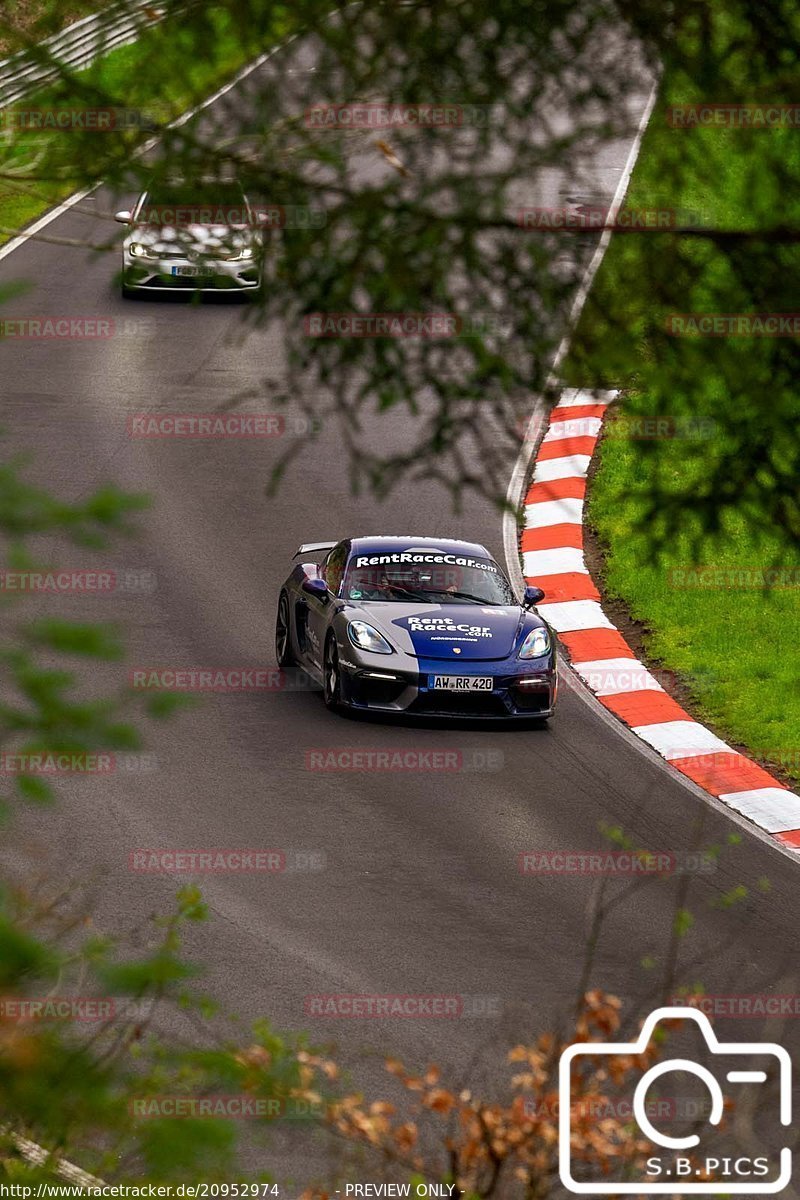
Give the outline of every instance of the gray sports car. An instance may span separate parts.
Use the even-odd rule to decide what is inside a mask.
[[[545,595],[540,588],[527,587],[521,605],[504,573],[483,546],[450,539],[410,537],[367,537],[301,545],[294,558],[301,558],[280,590],[276,628],[276,657],[281,668],[299,666],[322,687],[326,705],[333,710],[343,709],[424,716],[546,720],[553,712],[557,690],[556,641],[548,625],[534,609]]]

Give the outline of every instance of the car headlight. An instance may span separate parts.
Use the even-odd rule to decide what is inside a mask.
[[[254,251],[252,247],[248,246],[244,246],[240,248],[232,250],[231,253],[225,256],[230,261],[239,261],[252,259],[254,255]]]
[[[361,621],[351,621],[348,625],[348,636],[353,645],[360,649],[380,654],[390,654],[394,652],[386,638],[368,623]]]
[[[149,247],[141,243],[136,242],[132,242],[129,247],[130,254],[135,257],[156,257]]]
[[[528,633],[520,649],[518,657],[522,659],[529,659],[541,657],[550,651],[550,639],[548,630],[545,626],[532,630]]]

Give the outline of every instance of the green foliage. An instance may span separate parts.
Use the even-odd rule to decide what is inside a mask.
[[[694,915],[687,909],[681,908],[674,914],[673,925],[674,931],[677,937],[682,938],[687,935],[694,925],[695,921]]]
[[[743,885],[736,885],[720,896],[717,902],[720,907],[725,908],[730,908],[743,902],[748,897],[748,889]]]
[[[0,464],[0,531],[7,537],[11,552],[22,553],[21,539],[42,533],[63,534],[77,545],[101,547],[108,532],[124,532],[132,528],[130,518],[132,514],[147,507],[147,498],[126,494],[112,487],[100,489],[85,500],[71,503],[58,500],[42,489],[26,482],[21,473],[26,461],[18,455]],[[27,559],[27,565],[34,566],[33,560]]]
[[[572,231],[523,228],[519,210],[541,203],[544,173],[556,170],[590,206],[608,201],[585,176],[585,159],[615,137],[630,137],[630,107],[642,108],[656,61],[664,65],[659,99],[641,154],[652,170],[636,173],[627,204],[676,211],[678,230],[615,235],[565,370],[579,384],[630,383],[648,410],[715,421],[714,445],[681,446],[682,470],[657,446],[636,447],[644,470],[633,472],[653,540],[667,545],[679,523],[691,534],[718,528],[727,510],[797,535],[794,349],[789,339],[693,339],[667,336],[665,315],[692,309],[791,311],[791,281],[796,277],[799,162],[795,130],[679,130],[667,122],[668,106],[714,97],[791,102],[797,66],[798,12],[789,0],[769,0],[755,12],[746,0],[713,0],[701,22],[692,3],[673,5],[668,22],[656,0],[618,9],[610,43],[606,0],[583,0],[577,21],[574,0],[549,0],[536,8],[477,0],[458,6],[429,3],[330,6],[317,0],[285,6],[262,0],[225,0],[192,5],[166,0],[166,20],[82,72],[63,72],[41,102],[142,110],[143,122],[110,134],[7,131],[5,175],[33,196],[102,179],[121,201],[164,172],[180,171],[190,182],[235,173],[255,203],[315,214],[321,219],[289,223],[268,240],[264,263],[269,286],[242,319],[265,327],[280,319],[287,344],[289,371],[279,385],[265,381],[272,402],[298,401],[312,418],[341,418],[353,485],[384,493],[400,480],[437,479],[454,494],[471,487],[504,504],[509,463],[518,450],[520,418],[529,413],[531,392],[544,388],[567,308],[594,242]],[[461,115],[449,128],[328,129],[306,116],[314,105],[353,100],[451,104]],[[451,313],[462,323],[456,337],[309,337],[305,320],[315,313]],[[248,81],[247,113],[236,124],[226,103],[169,130],[165,123],[222,78],[287,35],[311,31],[315,49],[315,71],[297,70],[295,48],[287,45]],[[370,435],[384,414],[407,413],[408,446]],[[116,258],[119,229],[98,209],[92,245]],[[291,450],[264,483],[278,487]],[[155,129],[161,140],[145,160],[139,153]]]
[[[800,266],[800,146],[793,128],[674,127],[667,118],[672,106],[715,100],[742,104],[790,102],[797,67],[797,13],[785,12],[787,37],[783,46],[776,37],[780,8],[769,4],[756,18],[748,5],[709,4],[704,34],[683,13],[684,31],[669,42],[659,94],[627,195],[628,207],[660,207],[694,214],[694,234],[614,235],[578,328],[566,369],[571,382],[624,385],[627,391],[608,423],[589,497],[588,515],[606,552],[606,587],[642,623],[651,660],[679,672],[691,694],[695,713],[723,735],[800,781],[795,734],[800,718],[792,633],[800,620],[798,536],[800,532],[797,337],[673,336],[666,325],[671,314],[795,312],[793,282]],[[692,587],[679,583],[694,563],[751,579],[744,587]],[[759,585],[758,576],[776,566],[794,573],[794,583],[770,589]],[[660,419],[672,436],[643,436],[637,431]]]
[[[13,922],[10,918],[0,911],[0,986],[5,991],[11,989],[23,979],[35,976],[45,978],[55,974],[58,958],[40,942]]]
[[[595,55],[598,36],[607,44],[610,9],[604,0],[547,0],[533,8],[507,0],[357,5],[301,0],[290,7],[252,0],[166,1],[167,20],[84,72],[65,72],[36,102],[141,110],[148,121],[110,136],[2,131],[0,174],[12,196],[0,197],[0,235],[66,192],[105,179],[113,197],[130,198],[152,175],[180,169],[190,182],[234,172],[255,202],[322,212],[323,221],[286,228],[269,241],[264,263],[269,285],[242,320],[286,330],[289,370],[273,402],[306,396],[309,417],[340,418],[354,484],[384,493],[400,480],[438,479],[457,496],[468,486],[501,503],[532,391],[544,389],[566,310],[592,244],[575,254],[574,234],[523,230],[515,213],[541,199],[537,183],[547,171],[579,179],[584,158],[613,137],[629,137],[628,107],[648,89],[648,61],[665,64],[662,103],[709,95],[777,98],[797,73],[797,9],[786,0],[769,0],[755,11],[738,0],[714,1],[700,21],[696,4],[644,2],[614,10],[620,36],[613,54]],[[735,537],[741,521],[798,533],[795,348],[782,343],[707,346],[666,337],[663,317],[691,306],[784,308],[796,273],[798,160],[792,140],[774,138],[756,167],[731,163],[747,139],[677,138],[660,126],[648,135],[642,160],[659,162],[659,176],[631,195],[631,204],[711,206],[710,224],[684,233],[617,237],[568,366],[578,384],[629,383],[631,411],[709,418],[719,431],[713,447],[691,447],[679,462],[660,446],[635,454],[637,490],[619,518],[664,544],[679,525],[691,547],[708,531]],[[207,1000],[191,991],[196,969],[181,954],[181,931],[208,913],[199,891],[185,887],[173,913],[153,921],[135,952],[92,930],[81,935],[80,912],[9,892],[0,911],[0,980],[4,994],[22,999],[95,990],[135,1002],[95,1028],[57,1021],[0,1024],[0,1118],[54,1151],[80,1149],[82,1164],[110,1178],[222,1178],[233,1169],[236,1137],[231,1121],[136,1117],[134,1100],[173,1094],[196,1099],[231,1090],[278,1101],[325,1088],[303,1059],[304,1043],[259,1024],[242,1047]],[[6,596],[2,605],[0,744],[19,752],[122,750],[138,745],[137,716],[166,717],[184,700],[169,694],[84,697],[97,666],[121,661],[122,641],[114,629],[49,619],[19,622]],[[0,525],[8,563],[19,569],[39,563],[30,543],[42,535],[93,549],[130,530],[145,501],[109,487],[73,504],[26,483],[19,459],[0,465]],[[376,132],[315,129],[302,115],[315,102],[388,98],[399,103],[450,102],[482,118],[459,128]],[[286,33],[314,32],[317,70],[298,76],[292,52],[276,55],[266,83],[254,79],[247,123],[235,128],[228,105],[169,130],[165,122]],[[328,312],[451,313],[467,324],[452,340],[308,337],[304,317]],[[96,212],[92,245],[116,269],[120,231],[109,212]],[[399,408],[410,439],[405,449],[374,434]],[[16,781],[21,800],[40,802],[51,794],[43,779],[22,773]],[[59,27],[69,5],[49,0],[35,31]],[[682,905],[672,923],[675,941],[688,938],[696,918]],[[160,141],[146,164],[140,152],[156,126]],[[721,900],[729,908],[748,895],[739,886]],[[8,39],[15,12],[3,9],[0,30]],[[611,843],[629,847],[624,829],[610,828]],[[700,164],[706,173],[698,187],[683,185]],[[159,1035],[162,1013],[181,1036]]]
[[[39,647],[45,647],[63,653],[96,658],[108,661],[118,660],[123,657],[123,650],[118,631],[97,625],[84,625],[50,618],[31,623],[27,626],[26,637],[33,644]]]
[[[188,989],[199,972],[181,953],[183,926],[205,921],[208,909],[197,886],[179,888],[172,914],[153,918],[145,943],[135,950],[90,928],[79,889],[70,881],[65,894],[38,895],[18,886],[0,893],[0,1123],[57,1153],[79,1154],[82,1166],[102,1171],[105,1178],[223,1178],[233,1168],[240,1122],[218,1117],[178,1120],[169,1116],[141,1118],[134,1101],[143,1097],[198,1099],[219,1093],[265,1096],[282,1103],[302,1090],[297,1041],[275,1035],[263,1021],[253,1031],[249,1048],[223,1038],[223,1018],[206,998]],[[48,617],[14,620],[24,600],[9,593],[3,597],[0,672],[4,684],[0,715],[0,747],[28,763],[14,778],[18,799],[32,803],[55,799],[55,789],[30,766],[35,756],[135,749],[142,744],[136,713],[161,718],[174,711],[176,696],[144,696],[120,687],[118,694],[100,695],[85,672],[99,663],[120,663],[125,652],[120,630],[107,626]],[[83,546],[105,546],[109,535],[133,530],[128,517],[143,508],[143,501],[109,488],[76,504],[61,502],[24,482],[20,459],[0,466],[0,531],[7,545],[7,561],[20,571],[36,565],[36,538],[57,536]],[[153,1030],[166,1010],[184,1017],[194,1014],[204,1033],[189,1040],[161,1040]],[[0,1178],[29,1180],[53,1175],[14,1156],[13,1143],[0,1156]],[[98,1006],[84,1021],[62,1006],[69,999]]]
[[[145,1123],[140,1138],[140,1147],[147,1175],[160,1180],[193,1178],[201,1179],[218,1173],[221,1167],[233,1168],[235,1135],[232,1123],[210,1118],[187,1118],[180,1120],[152,1118]]]
[[[145,134],[119,132],[116,140],[124,158],[147,135],[151,122],[168,121],[200,101],[290,27],[287,10],[278,5],[263,5],[257,26],[239,7],[194,6],[193,12],[197,25],[177,29],[181,18],[174,13],[168,25],[145,28],[136,43],[111,50],[86,69],[65,75],[61,89],[40,93],[35,102],[43,106],[57,101],[68,90],[83,103],[101,106],[112,96],[124,109],[142,108]],[[54,203],[101,176],[91,168],[91,142],[86,142],[76,156],[76,143],[57,134],[20,132],[13,137],[0,133],[0,181],[6,185],[0,193],[0,244]],[[59,0],[36,0],[40,18],[34,27],[37,33],[56,30],[76,15],[77,3],[64,4]],[[32,29],[4,7],[0,14],[0,41],[5,37],[8,47],[27,46]],[[92,0],[84,6],[94,10],[104,7]],[[29,52],[43,58],[40,48]],[[123,8],[126,0],[118,0],[116,7]]]

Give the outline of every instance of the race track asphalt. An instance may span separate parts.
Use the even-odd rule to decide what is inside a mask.
[[[339,719],[327,713],[318,695],[299,691],[207,696],[197,707],[147,731],[147,748],[158,760],[155,770],[63,782],[55,809],[19,811],[3,856],[16,869],[93,882],[96,924],[121,933],[169,906],[176,878],[130,871],[129,854],[137,848],[273,847],[322,853],[324,870],[278,874],[211,874],[201,880],[212,918],[189,936],[189,953],[206,965],[203,987],[245,1018],[265,1013],[281,1028],[306,1028],[316,1040],[335,1042],[358,1078],[375,1081],[376,1067],[364,1048],[391,1051],[416,1066],[436,1060],[455,1081],[498,1079],[499,1049],[551,1024],[573,1003],[581,973],[595,879],[519,873],[517,855],[526,850],[587,850],[603,846],[600,823],[622,827],[637,846],[669,851],[716,843],[724,848],[713,872],[692,877],[688,898],[698,924],[682,950],[683,976],[721,994],[787,991],[800,912],[795,863],[716,808],[631,741],[579,688],[563,686],[558,713],[547,730],[406,726]],[[270,409],[264,378],[279,382],[284,367],[280,327],[242,331],[240,306],[122,301],[113,278],[116,258],[34,240],[0,262],[0,284],[24,278],[30,289],[6,305],[3,316],[104,315],[115,322],[115,336],[103,340],[5,341],[0,349],[5,448],[33,453],[28,475],[68,500],[84,496],[106,480],[153,496],[153,508],[139,519],[141,535],[102,554],[60,553],[63,565],[154,571],[153,594],[49,600],[62,615],[124,622],[129,645],[128,667],[106,666],[96,672],[97,688],[114,686],[132,666],[272,666],[276,595],[296,547],[305,541],[360,533],[441,533],[483,542],[502,560],[501,515],[474,497],[453,515],[441,490],[431,485],[399,490],[384,503],[349,493],[340,431],[331,423],[303,450],[273,500],[264,489],[282,439],[132,440],[125,419],[136,412],[212,412],[252,385],[247,411]],[[610,887],[621,894],[603,928],[590,981],[622,997],[631,1022],[660,1000],[658,971],[645,971],[641,959],[662,952],[680,879]],[[489,998],[490,1016],[452,1019],[314,1019],[303,998],[323,994],[438,994]],[[319,772],[306,769],[306,752],[317,747],[483,752],[492,768],[449,772]],[[102,192],[48,226],[46,234],[80,241],[97,233],[92,207],[112,202]],[[603,165],[602,185],[611,196],[628,147],[619,143]],[[403,436],[403,419],[389,416],[374,433],[388,444]],[[276,1155],[275,1168],[300,1171],[296,1148]],[[731,911],[719,899],[740,883],[750,891]],[[721,1028],[759,1037],[759,1022],[739,1020]],[[790,1023],[782,1036],[789,1049],[799,1041]]]

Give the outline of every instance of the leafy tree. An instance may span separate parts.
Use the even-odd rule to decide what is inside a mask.
[[[51,101],[144,110],[164,117],[177,79],[183,100],[192,94],[191,64],[224,36],[250,55],[270,46],[278,28],[299,35],[221,103],[161,135],[156,149],[136,156],[153,131],[143,127],[101,138],[89,132],[11,139],[4,175],[17,187],[42,190],[67,177],[77,185],[103,177],[114,193],[130,194],[154,174],[177,170],[192,180],[235,172],[249,195],[282,212],[265,251],[268,287],[244,319],[264,326],[281,319],[289,358],[284,380],[263,382],[270,403],[298,399],[317,420],[338,421],[351,461],[353,485],[387,491],[401,479],[435,478],[457,497],[467,486],[501,503],[532,393],[554,394],[550,369],[579,278],[596,243],[596,232],[526,227],[525,210],[538,207],[590,211],[611,201],[597,168],[600,153],[616,139],[630,139],[654,77],[662,79],[648,147],[660,165],[658,194],[635,197],[637,207],[672,209],[677,228],[619,234],[612,241],[614,268],[603,274],[562,375],[583,385],[626,384],[665,412],[714,419],[720,436],[687,452],[705,455],[706,476],[688,495],[652,470],[642,476],[660,536],[666,537],[691,512],[702,527],[721,522],[728,507],[746,505],[754,519],[797,535],[795,400],[791,381],[797,350],[792,338],[696,339],[669,336],[664,320],[687,304],[715,311],[790,311],[788,288],[796,266],[798,157],[787,130],[764,134],[733,132],[715,158],[707,131],[695,137],[667,125],[669,105],[694,100],[787,100],[797,63],[797,11],[784,0],[697,6],[550,0],[534,6],[482,0],[331,5],[307,0],[286,10],[262,0],[220,0],[212,6],[167,0],[167,20],[149,31],[132,89],[99,68],[76,74],[63,71]],[[454,331],[443,336],[401,337],[316,336],[315,314],[454,314]],[[331,126],[331,106],[355,103],[451,107],[444,124],[353,128]],[[374,434],[393,410],[404,413],[405,443]],[[109,249],[117,236],[108,212],[98,215],[95,245]],[[760,138],[751,170],[740,165],[746,136]],[[54,21],[63,7],[54,0],[49,9]]]
[[[49,1177],[61,1154],[80,1154],[82,1166],[98,1171],[172,1178],[190,1172],[213,1178],[232,1167],[235,1124],[202,1116],[179,1121],[157,1114],[165,1093],[193,1098],[232,1093],[262,1101],[264,1122],[303,1099],[312,1115],[319,1101],[308,1097],[316,1071],[304,1063],[302,1039],[282,1039],[263,1022],[244,1036],[209,1025],[214,1008],[189,986],[197,972],[180,954],[180,936],[185,924],[206,919],[201,893],[189,886],[178,891],[174,913],[156,918],[137,940],[143,951],[120,944],[93,929],[89,898],[78,883],[34,885],[16,881],[0,888],[0,1124],[7,1148],[4,1171],[13,1181],[29,1175]],[[125,689],[113,695],[93,694],[92,665],[123,658],[122,632],[102,624],[15,617],[21,600],[4,587],[9,577],[54,570],[35,549],[44,537],[95,550],[105,546],[110,536],[133,532],[133,516],[144,507],[143,499],[109,486],[76,503],[63,502],[25,481],[19,460],[0,465],[0,528],[6,548],[0,652],[3,700],[0,706],[0,753],[14,768],[9,775],[18,799],[46,806],[55,800],[44,765],[54,756],[70,753],[78,764],[99,750],[130,752],[141,748],[136,709],[159,719],[170,712],[163,695],[144,700]],[[194,1037],[163,1039],[157,1032],[165,1008],[185,1014]],[[26,1166],[17,1154],[27,1136],[51,1154],[42,1166]],[[5,798],[4,818],[11,820],[11,794]],[[141,1120],[143,1106],[157,1115]]]
[[[258,0],[219,0],[213,5],[166,0],[167,19],[143,35],[134,79],[101,66],[76,74],[64,69],[41,102],[141,110],[149,119],[109,137],[3,131],[3,186],[44,203],[61,189],[105,179],[113,199],[176,167],[192,182],[234,172],[258,205],[282,212],[263,254],[268,286],[242,319],[262,327],[281,318],[289,356],[286,378],[263,389],[271,403],[302,395],[313,418],[340,421],[355,485],[385,492],[401,480],[438,479],[457,497],[471,487],[500,503],[532,391],[553,399],[552,360],[596,234],[524,228],[520,210],[608,203],[593,166],[611,139],[629,137],[657,69],[665,102],[708,96],[779,99],[796,71],[796,10],[786,2],[694,4],[511,3],[506,0],[336,6],[304,0],[285,8]],[[191,989],[192,969],[179,953],[180,930],[206,915],[200,894],[180,891],[175,913],[155,921],[142,955],[83,929],[87,911],[74,901],[9,884],[0,896],[0,992],[10,1000],[97,990],[135,1004],[86,1036],[71,1024],[0,1019],[0,1116],[8,1131],[4,1171],[14,1180],[43,1170],[18,1158],[21,1135],[110,1178],[220,1178],[238,1171],[232,1124],[214,1118],[137,1120],[133,1102],[176,1093],[195,1099],[230,1092],[321,1108],[321,1123],[382,1167],[456,1181],[472,1194],[489,1196],[521,1184],[532,1199],[553,1189],[552,1065],[562,1044],[618,1028],[618,1004],[592,988],[593,951],[617,895],[597,897],[575,1020],[510,1052],[521,1068],[507,1103],[484,1100],[443,1083],[435,1066],[418,1075],[392,1060],[389,1071],[419,1103],[412,1114],[347,1092],[331,1059],[261,1023],[243,1039]],[[562,373],[573,383],[626,383],[635,396],[653,392],[669,411],[713,419],[722,431],[705,487],[692,495],[668,487],[655,471],[643,481],[664,537],[690,506],[702,524],[742,500],[789,535],[797,532],[794,345],[775,339],[748,346],[669,341],[662,324],[699,276],[708,307],[782,310],[795,263],[797,158],[776,138],[767,176],[746,172],[737,185],[741,211],[707,223],[688,214],[686,230],[616,236],[613,267],[591,300]],[[84,676],[74,665],[117,660],[123,653],[120,631],[50,620],[12,622],[6,605],[1,658],[5,684],[0,712],[1,747],[29,753],[136,749],[140,744],[129,695],[79,698]],[[0,470],[0,524],[13,570],[41,565],[31,547],[40,535],[58,535],[92,547],[127,528],[141,501],[110,489],[71,506],[25,484],[17,462]],[[204,90],[190,66],[222,42],[231,62],[266,49],[285,32],[300,34],[233,98],[176,128],[165,122]],[[444,337],[332,338],[315,335],[314,318],[337,313],[442,314],[459,318]],[[331,129],[324,105],[354,102],[452,106],[456,117],[442,128]],[[653,948],[654,998],[692,984],[695,963],[680,956],[696,921],[686,887],[678,894],[671,944]],[[624,1122],[614,1119],[601,1133],[590,1123],[576,1149],[633,1164],[645,1149]],[[51,0],[24,34],[17,33],[18,5],[3,10],[0,33],[27,46],[32,61],[48,59],[35,40],[60,25],[70,6]],[[636,203],[663,203],[681,192],[691,142],[664,145],[665,193]],[[409,435],[402,452],[375,443],[374,430],[399,411]],[[186,1016],[186,1036],[159,1036],[150,1003]],[[19,798],[44,804],[52,798],[39,776],[22,773],[14,780]],[[97,214],[95,249],[116,254],[112,206]],[[626,289],[632,278],[645,278],[653,307],[629,309]],[[437,1130],[435,1153],[419,1131],[423,1118]],[[600,1097],[602,1080],[585,1079],[584,1096]],[[513,1093],[525,1089],[535,1100],[532,1110]]]

